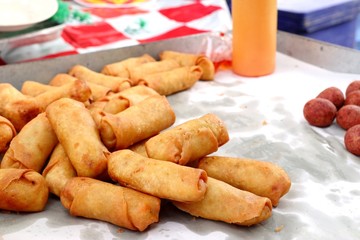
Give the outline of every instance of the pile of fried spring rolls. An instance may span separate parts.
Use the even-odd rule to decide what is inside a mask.
[[[250,226],[266,220],[271,216],[273,207],[277,206],[281,197],[289,191],[291,183],[287,173],[280,167],[272,163],[250,159],[211,155],[230,140],[225,122],[213,113],[195,117],[174,127],[176,115],[166,96],[189,89],[199,80],[213,80],[215,73],[213,62],[205,56],[164,50],[159,56],[159,61],[147,54],[107,64],[98,72],[81,65],[75,65],[69,71],[49,77],[48,85],[29,80],[25,81],[20,91],[8,83],[0,83],[0,152],[3,156],[0,167],[0,209],[18,212],[34,212],[46,210],[46,205],[50,194],[59,200],[72,216],[101,220],[134,231],[143,231],[158,221],[162,201],[170,203],[193,216],[245,226]]]

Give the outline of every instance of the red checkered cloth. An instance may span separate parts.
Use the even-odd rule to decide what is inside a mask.
[[[59,39],[39,44],[28,45],[11,50],[4,56],[0,60],[3,64],[44,59],[67,55],[83,53],[134,45],[144,43],[188,35],[206,32],[226,32],[231,30],[231,16],[225,0],[157,0],[143,6],[130,7],[126,8],[117,7],[107,8],[92,8],[81,6],[80,10],[90,13],[91,23],[68,23],[64,28]]]

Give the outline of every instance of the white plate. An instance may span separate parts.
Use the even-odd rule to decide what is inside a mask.
[[[49,18],[55,14],[58,8],[58,2],[55,0],[0,0],[0,31],[4,32],[13,31],[17,31],[28,28],[35,24],[45,20]]]

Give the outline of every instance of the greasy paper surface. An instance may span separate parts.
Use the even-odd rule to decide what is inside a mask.
[[[343,141],[344,131],[334,123],[331,127],[322,129],[309,126],[303,117],[302,113],[305,102],[314,97],[327,87],[336,86],[345,91],[347,84],[356,79],[360,79],[360,75],[340,74],[320,69],[278,53],[276,73],[268,76],[257,78],[245,78],[235,75],[230,71],[221,71],[217,73],[213,82],[198,82],[189,90],[170,96],[169,100],[175,111],[177,118],[175,125],[211,112],[217,114],[226,123],[231,140],[220,148],[214,155],[220,155],[252,158],[276,163],[286,170],[292,182],[291,190],[280,200],[278,207],[274,208],[272,217],[259,225],[248,228],[193,217],[176,209],[165,201],[160,214],[160,222],[151,226],[146,232],[139,233],[128,230],[119,230],[119,227],[99,221],[71,217],[55,197],[51,198],[44,212],[32,214],[12,214],[1,212],[0,217],[0,239],[87,239],[213,239],[217,240],[232,239],[360,239],[360,157],[356,157],[345,150]]]

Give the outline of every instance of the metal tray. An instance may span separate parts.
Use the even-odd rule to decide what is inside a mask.
[[[272,217],[259,225],[248,227],[242,227],[193,217],[176,209],[168,202],[163,202],[159,223],[153,225],[143,233],[126,230],[104,222],[70,216],[56,197],[51,197],[44,212],[30,214],[0,213],[0,239],[175,239],[335,239],[360,239],[360,158],[351,154],[345,150],[343,142],[344,131],[335,124],[327,128],[317,128],[308,125],[302,114],[303,104],[328,86],[336,86],[343,90],[352,80],[360,78],[358,61],[351,62],[347,59],[359,59],[358,52],[285,33],[279,32],[276,72],[271,75],[257,78],[247,78],[238,76],[229,71],[219,71],[212,82],[199,82],[190,89],[168,97],[177,117],[175,125],[210,112],[217,114],[226,123],[230,136],[230,141],[219,149],[216,155],[247,157],[277,163],[286,170],[292,181],[291,191],[281,199],[278,207],[274,208]],[[0,67],[0,82],[10,82],[20,88],[23,81],[30,79],[45,83],[55,74],[66,71],[75,64],[83,64],[97,71],[105,64],[146,53],[156,56],[163,50],[175,50],[187,52],[197,52],[202,41],[209,36],[202,34],[142,45],[35,62],[10,65]],[[335,70],[341,65],[350,65],[342,72]],[[331,61],[325,57],[331,56]]]

